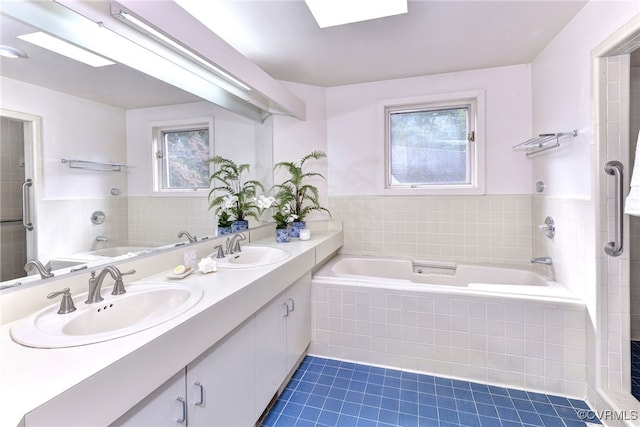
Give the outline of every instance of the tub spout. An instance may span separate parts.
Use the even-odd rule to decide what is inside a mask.
[[[544,257],[535,257],[530,260],[532,264],[537,264],[552,265],[553,263],[553,261],[551,257],[546,256]]]

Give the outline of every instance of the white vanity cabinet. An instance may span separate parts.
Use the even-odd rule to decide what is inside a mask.
[[[287,289],[276,297],[256,314],[256,410],[259,414],[265,409],[309,344],[311,337],[311,273],[307,273],[295,282]]]
[[[311,274],[307,273],[239,326],[112,424],[112,426],[148,427],[181,426],[253,426],[256,422],[310,343],[311,329]]]
[[[253,426],[257,418],[255,411],[255,322],[251,318],[236,329],[169,380],[115,422],[112,426],[147,426],[152,427],[175,426]]]

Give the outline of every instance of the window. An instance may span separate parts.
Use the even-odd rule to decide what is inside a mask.
[[[385,129],[385,189],[397,194],[482,194],[484,187],[484,171],[482,135],[477,129],[480,92],[476,96],[460,98],[454,95],[422,98],[418,100],[405,100],[401,103],[384,103]]]
[[[197,123],[185,125],[154,127],[154,131],[156,166],[156,174],[155,191],[173,191],[209,189],[210,165],[207,161],[211,156],[210,123]]]

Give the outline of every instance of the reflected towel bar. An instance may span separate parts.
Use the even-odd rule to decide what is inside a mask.
[[[128,166],[123,163],[100,162],[81,160],[60,159],[62,164],[68,164],[69,168],[84,169],[88,170],[103,171],[121,172],[123,168]]]

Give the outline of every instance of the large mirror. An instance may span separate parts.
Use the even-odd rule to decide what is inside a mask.
[[[36,259],[60,269],[58,275],[67,272],[82,260],[112,262],[112,257],[133,254],[149,248],[167,247],[187,240],[177,236],[182,229],[200,238],[215,235],[216,223],[212,212],[208,210],[207,190],[179,189],[175,191],[162,191],[158,183],[160,156],[154,143],[154,129],[206,125],[210,133],[210,155],[220,155],[251,166],[250,178],[260,180],[268,189],[272,183],[272,118],[256,121],[228,111],[189,93],[120,64],[92,67],[26,42],[17,36],[38,32],[40,28],[2,13],[0,17],[1,44],[21,49],[28,57],[15,59],[0,57],[0,96],[2,140],[0,227],[0,283],[9,285],[25,275],[24,266],[27,260]],[[32,223],[33,231],[27,231],[22,222]],[[23,185],[31,178],[31,185]]]

